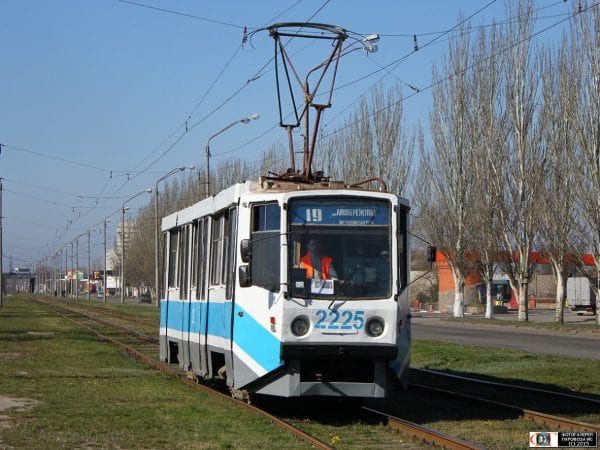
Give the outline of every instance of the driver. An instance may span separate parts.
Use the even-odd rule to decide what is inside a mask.
[[[321,246],[319,240],[315,238],[310,238],[307,244],[307,252],[300,260],[300,268],[305,269],[307,278],[320,279],[330,279],[338,277],[334,267],[332,258],[321,253]]]

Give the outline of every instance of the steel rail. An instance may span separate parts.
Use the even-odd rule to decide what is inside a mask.
[[[400,418],[389,415],[381,411],[378,411],[362,405],[363,409],[377,415],[384,416],[387,420],[387,426],[391,429],[398,431],[432,445],[440,446],[449,450],[483,450],[484,447],[465,441],[459,438]]]
[[[437,388],[411,383],[410,386],[429,391],[482,403],[506,409],[518,413],[525,419],[542,425],[555,426],[561,429],[579,431],[587,431],[600,433],[600,427],[590,424],[566,418],[556,416],[536,411],[522,408],[512,405],[466,394],[459,393]]]
[[[158,345],[159,343],[159,339],[155,337],[148,335],[123,325],[118,324],[102,318],[95,317],[85,312],[75,309],[64,308],[64,305],[51,305],[62,309],[79,314],[97,322],[110,326],[121,329],[125,331],[135,337],[141,340],[152,343]],[[38,300],[38,301],[47,305],[50,305],[49,303],[42,301]],[[116,316],[122,319],[127,320],[127,318],[122,316]]]
[[[420,372],[448,378],[491,386],[500,387],[508,389],[517,390],[526,392],[539,393],[547,395],[552,395],[557,397],[591,403],[593,404],[600,405],[600,399],[596,399],[572,394],[558,392],[536,388],[533,388],[511,384],[495,382],[468,377],[453,374],[449,374],[429,369],[413,368],[409,370],[416,372]]]
[[[313,446],[320,449],[333,450],[333,447],[309,434],[269,413],[245,402],[235,399],[207,386],[198,383],[182,375],[177,371],[161,362],[153,358],[149,357],[132,347],[114,338],[107,336],[90,326],[80,322],[71,317],[56,311],[56,313],[68,320],[89,331],[101,339],[106,341],[120,348],[131,358],[145,363],[153,368],[171,376],[183,383],[197,390],[211,394],[243,406],[252,411],[266,418],[281,428],[289,432]],[[68,310],[72,312],[78,313],[91,320],[102,323],[102,319],[95,318],[86,314],[76,311]],[[39,302],[49,306],[59,306],[57,305],[51,305],[45,302]],[[68,309],[61,306],[64,309]]]
[[[89,310],[111,315],[115,317],[123,318],[127,318],[128,321],[140,324],[141,325],[154,326],[158,326],[158,323],[154,320],[150,318],[143,317],[123,316],[116,310],[109,308],[92,304],[88,302],[82,303],[84,302],[71,301],[67,300],[65,303],[69,305],[75,305],[79,307]]]

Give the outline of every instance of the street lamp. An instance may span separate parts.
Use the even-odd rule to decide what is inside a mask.
[[[125,212],[127,208],[125,206],[126,203],[145,193],[152,193],[152,189],[146,189],[124,201],[121,209],[122,215],[121,243],[121,275],[120,279],[121,283],[121,289],[120,298],[122,305],[124,302],[125,273],[124,267],[125,239],[124,240],[125,230]]]
[[[91,232],[96,230],[93,227],[89,229],[88,230],[88,261],[87,282],[87,301],[91,301],[90,293],[91,287],[91,276],[90,278],[91,270],[91,247],[90,243],[91,237]]]
[[[239,123],[246,124],[253,120],[259,119],[259,115],[255,113],[247,117],[233,122],[222,129],[218,132],[211,136],[208,140],[205,147],[206,161],[206,183],[207,187],[206,192],[206,197],[210,196],[210,155],[211,157],[209,144],[212,139],[217,136]]]
[[[80,236],[77,236],[76,241],[75,239],[76,246],[76,250],[75,255],[76,253],[75,262],[76,260],[75,277],[75,295],[76,299],[78,299],[79,293],[78,281],[79,281],[78,277],[79,269],[79,249],[78,240]]]
[[[183,166],[173,169],[156,181],[155,188],[155,236],[155,284],[156,306],[160,308],[160,302],[161,296],[159,284],[159,210],[158,206],[159,202],[159,195],[158,186],[161,181],[176,173],[187,169],[194,170],[194,166],[187,167]]]
[[[64,292],[64,296],[66,299],[67,293],[67,282],[68,262],[68,251],[67,246],[68,248],[71,244],[70,243],[65,245],[64,249],[65,259],[64,288],[64,290],[60,293]]]
[[[106,218],[103,225],[104,231],[104,259],[103,282],[103,302],[106,303],[107,276],[107,224],[110,220],[110,218]]]
[[[70,257],[71,265],[71,277],[69,283],[69,296],[73,298],[73,279],[74,259],[74,251],[75,245],[74,247],[73,242],[70,243],[71,251],[71,259]]]

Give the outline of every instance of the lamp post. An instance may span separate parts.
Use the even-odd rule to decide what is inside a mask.
[[[71,244],[66,244],[64,249],[65,255],[65,267],[64,286],[64,296],[66,299],[67,293],[67,283],[68,263],[68,251],[67,247]]]
[[[206,164],[206,186],[207,184],[206,193],[206,197],[210,197],[210,156],[211,158],[210,148],[209,144],[212,139],[231,128],[239,123],[246,124],[253,120],[259,119],[259,115],[255,113],[245,118],[237,120],[228,125],[213,135],[208,138],[205,148]]]
[[[75,272],[75,295],[76,299],[78,299],[79,291],[78,281],[79,263],[79,249],[78,240],[80,236],[78,236],[75,241],[76,245],[76,252],[75,250],[76,257],[75,259],[76,263]]]
[[[125,206],[126,203],[145,193],[151,193],[153,189],[147,189],[140,192],[135,195],[124,201],[121,209],[122,215],[121,243],[121,275],[120,279],[121,289],[120,298],[122,305],[124,302],[125,274],[125,261],[124,257],[125,249],[125,237],[124,239],[125,231],[125,212],[127,208]]]
[[[3,267],[3,247],[2,236],[3,232],[2,219],[2,190],[3,192],[2,178],[0,178],[0,307],[4,306],[3,305],[4,292]]]
[[[87,301],[91,301],[90,291],[91,281],[91,276],[90,278],[91,270],[91,242],[90,244],[91,238],[91,232],[96,230],[94,228],[90,228],[89,230],[88,228],[88,261],[87,282]]]
[[[160,307],[161,296],[159,282],[159,234],[159,195],[158,186],[161,181],[176,173],[187,169],[194,170],[194,166],[187,167],[184,166],[173,169],[156,181],[155,188],[155,206],[154,210],[155,214],[155,285],[156,307]]]
[[[109,218],[105,218],[103,226],[104,230],[104,259],[103,282],[103,302],[106,303],[107,276],[107,224],[110,220]]]

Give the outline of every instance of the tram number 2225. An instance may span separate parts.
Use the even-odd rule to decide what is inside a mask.
[[[321,309],[316,311],[317,320],[315,324],[315,328],[330,331],[357,331],[363,328],[365,323],[364,316],[365,311],[361,310],[352,311],[348,310],[341,311],[335,310],[327,310]]]

